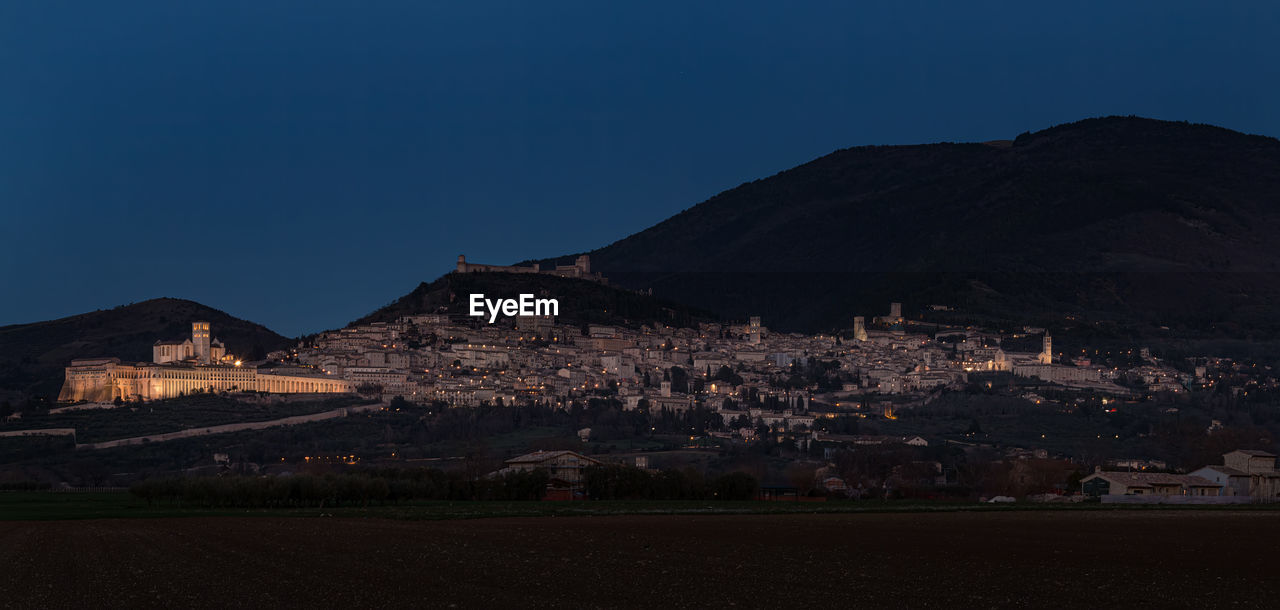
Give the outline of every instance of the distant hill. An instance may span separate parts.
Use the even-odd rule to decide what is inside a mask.
[[[470,294],[484,294],[489,298],[516,298],[522,293],[533,294],[539,298],[556,298],[560,305],[559,322],[571,324],[609,324],[634,327],[644,324],[663,324],[671,326],[691,326],[698,322],[716,319],[714,314],[643,294],[590,281],[540,274],[494,273],[450,273],[430,283],[423,283],[400,299],[354,321],[350,325],[392,321],[406,315],[437,313],[466,315],[469,307],[468,300]]]
[[[162,298],[48,321],[0,327],[0,392],[16,396],[56,396],[63,378],[63,369],[73,358],[118,357],[125,361],[151,361],[153,344],[156,340],[189,338],[191,321],[201,320],[210,321],[214,338],[220,339],[232,354],[251,356],[290,346],[292,341],[262,326],[236,318],[226,313],[192,301],[169,298]]]
[[[987,317],[1062,324],[1080,317],[1118,320],[1145,328],[1236,336],[1280,336],[1280,273],[1280,141],[1211,126],[1126,117],[1085,120],[1019,136],[1013,141],[860,147],[841,150],[795,168],[733,188],[645,230],[589,253],[593,267],[617,283],[734,316],[762,314],[770,326],[796,330],[847,328],[853,315],[883,315],[890,300],[901,301],[913,316],[935,304],[954,306],[972,321]],[[576,254],[540,262],[564,264]]]

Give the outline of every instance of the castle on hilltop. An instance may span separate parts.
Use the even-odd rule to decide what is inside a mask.
[[[530,266],[506,266],[472,263],[468,262],[463,254],[459,254],[457,261],[456,273],[465,273],[494,272],[532,274],[543,274],[587,280],[607,284],[607,279],[599,273],[592,273],[589,256],[584,254],[577,257],[573,265],[563,265],[557,266],[552,269],[542,269],[540,263],[535,263]]]

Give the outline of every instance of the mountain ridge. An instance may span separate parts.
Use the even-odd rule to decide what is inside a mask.
[[[730,204],[740,214],[770,213],[775,226],[803,225],[808,218],[840,205],[855,207],[871,226],[885,213],[870,204],[890,201],[902,206],[904,200],[934,193],[943,204],[951,200],[957,208],[978,194],[986,204],[970,210],[945,209],[937,210],[957,216],[956,220],[989,221],[991,211],[999,211],[1019,200],[1006,190],[1013,185],[1030,191],[1042,206],[1081,203],[1080,197],[1090,194],[1090,187],[1127,188],[1142,186],[1124,181],[1135,169],[1116,162],[1124,159],[1163,172],[1195,165],[1218,186],[1225,180],[1244,177],[1250,167],[1214,161],[1215,153],[1264,153],[1272,187],[1280,181],[1280,139],[1244,134],[1216,126],[1126,117],[1106,117],[1080,121],[1017,136],[1010,147],[996,147],[981,143],[944,143],[892,146],[862,146],[842,149],[796,167],[728,189],[649,228],[589,252],[594,267],[602,271],[781,271],[809,269],[809,264],[796,269],[764,257],[747,258],[746,264],[713,265],[704,261],[692,269],[686,264],[660,264],[678,259],[683,253],[666,253],[665,257],[639,256],[638,250],[660,235],[666,242],[682,245],[687,227],[712,224],[737,236],[730,246],[762,236],[761,219],[718,218]],[[1158,211],[1140,198],[1119,210],[1095,205],[1072,210],[1046,210],[1045,221],[1057,223],[1058,231],[1079,227],[1078,216],[1091,214],[1100,219],[1113,219],[1125,213]],[[1192,145],[1201,151],[1196,157],[1183,157],[1177,167],[1161,169],[1161,164],[1176,160],[1142,159],[1151,149],[1174,146],[1184,155]],[[1045,167],[1044,151],[1059,158],[1075,149],[1112,150],[1105,158],[1082,158]],[[1094,184],[1083,184],[1076,192],[1060,194],[1057,199],[1045,198],[1043,189],[1088,176]],[[720,262],[733,258],[730,248],[705,241],[697,252],[709,261]],[[1037,172],[1052,171],[1062,177],[1045,186],[1023,184]],[[974,177],[956,175],[956,164],[977,164],[986,172]],[[940,259],[913,261],[915,270],[939,270]],[[836,266],[832,270],[900,270],[900,264],[888,269],[862,263],[856,267]],[[1196,201],[1183,201],[1183,208],[1167,207],[1158,210],[1197,212]],[[795,209],[795,195],[805,198],[816,209]],[[1193,230],[1198,219],[1210,230],[1225,231],[1204,219],[1189,218]],[[1247,219],[1227,217],[1208,219],[1220,223]],[[1071,268],[1076,271],[1095,271],[1097,266]],[[922,177],[914,182],[902,183],[913,174]],[[1097,184],[1101,178],[1111,178],[1112,184]],[[863,261],[880,262],[885,259],[872,256]],[[552,258],[560,262],[572,256]],[[1139,188],[1131,194],[1144,195]]]
[[[581,297],[585,308],[565,318],[585,322],[658,322],[682,324],[716,315],[734,320],[764,313],[768,324],[782,330],[814,331],[848,328],[854,315],[874,316],[895,299],[917,315],[932,302],[953,305],[982,320],[1046,325],[1083,317],[1188,333],[1226,332],[1230,337],[1280,337],[1280,324],[1271,308],[1280,298],[1280,243],[1269,238],[1280,232],[1280,140],[1209,125],[1126,117],[1102,117],[1060,125],[1001,141],[851,147],[727,190],[646,229],[589,252],[593,266],[618,287],[652,291],[660,300],[632,298],[627,290],[581,290],[579,284],[555,284]],[[233,354],[286,347],[291,341],[259,325],[189,300],[162,298],[53,320],[0,327],[0,393],[53,393],[70,358],[117,356],[127,360],[148,360],[153,341],[186,335],[193,319],[207,319]],[[351,324],[457,305],[448,293],[474,285],[494,292],[497,281],[544,284],[570,280],[526,274],[445,274]],[[570,263],[577,253],[539,261],[544,267]]]
[[[773,307],[779,326],[800,331],[847,327],[854,311],[838,312],[836,299],[861,314],[875,315],[887,300],[907,301],[909,310],[919,311],[933,300],[976,307],[980,296],[964,286],[979,283],[1039,314],[1089,308],[1163,327],[1198,313],[1169,307],[1168,298],[1182,283],[1223,298],[1197,301],[1204,311],[1230,316],[1231,309],[1249,309],[1249,316],[1226,321],[1237,325],[1264,324],[1268,333],[1280,330],[1265,309],[1280,292],[1280,244],[1270,237],[1280,231],[1280,140],[1209,125],[1128,117],[1101,117],[1019,134],[1013,141],[852,147],[729,189],[648,228],[589,252],[593,267],[618,283],[736,317],[763,310],[779,286],[796,292],[790,305]],[[774,276],[809,272],[819,291]],[[723,298],[724,286],[745,281],[760,287]],[[1060,285],[1041,295],[1052,281],[1037,274],[1064,274]],[[857,284],[866,288],[828,290],[831,284]],[[935,288],[944,284],[958,285],[955,295]],[[534,262],[557,264],[577,254]],[[1039,304],[1022,299],[1024,291],[1041,298]],[[1164,308],[1158,315],[1144,315],[1147,307]]]

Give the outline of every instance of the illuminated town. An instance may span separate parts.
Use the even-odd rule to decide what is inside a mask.
[[[1232,396],[1277,385],[1268,367],[1260,372],[1225,359],[1196,359],[1195,366],[1178,368],[1154,358],[1143,348],[1124,354],[1129,367],[1097,365],[1089,355],[1070,356],[1054,352],[1052,338],[1044,329],[1027,327],[1011,335],[971,328],[938,328],[926,333],[904,317],[902,303],[891,303],[882,317],[851,316],[851,329],[833,334],[773,333],[758,316],[741,323],[700,323],[695,327],[563,324],[554,316],[517,316],[489,324],[485,316],[443,312],[408,316],[320,333],[289,350],[273,352],[263,361],[242,362],[214,338],[209,322],[193,321],[190,339],[156,341],[151,363],[126,363],[114,358],[72,361],[59,397],[65,409],[101,408],[204,394],[240,396],[351,394],[376,397],[382,405],[422,404],[455,409],[531,405],[559,410],[602,400],[650,417],[698,411],[713,414],[713,422],[688,437],[689,447],[782,442],[800,449],[799,460],[816,447],[853,449],[868,446],[984,445],[974,437],[842,433],[835,424],[851,417],[874,425],[923,411],[943,397],[1007,384],[1004,394],[1031,409],[1069,413],[1091,408],[1107,414],[1169,396],[1216,390],[1225,381]],[[1126,501],[1175,497],[1220,501],[1278,498],[1275,465],[1231,466],[1235,452],[1225,458],[1227,466],[1206,466],[1192,475],[1168,472],[1166,464],[1156,460],[1111,458],[1110,468],[1082,480],[1074,491]],[[465,264],[460,256],[459,273],[547,273],[606,283],[582,256],[575,266],[542,272],[536,268]],[[1048,449],[1047,432],[1039,445],[1004,447],[1005,457],[1078,460],[1083,456]],[[856,492],[830,468],[816,467],[826,493]],[[526,464],[565,457],[530,454],[509,463]],[[577,472],[599,461],[573,452]],[[295,417],[290,422],[317,421],[349,411]],[[120,446],[163,437],[102,442],[94,447]],[[1005,351],[1005,344],[1041,346],[1039,351]],[[941,463],[934,463],[940,486],[948,481]],[[331,459],[355,465],[361,458],[351,454]],[[1242,485],[1238,479],[1251,472],[1263,478]],[[172,438],[199,436],[199,431],[186,431]],[[249,424],[209,432],[262,427]],[[584,442],[591,438],[590,428],[578,432]],[[1215,419],[1206,435],[1224,427]]]
[[[0,202],[0,565],[3,608],[958,608],[1275,608],[1280,597],[1280,239],[1280,2],[966,3],[930,2],[163,2],[7,2],[0,6]]]

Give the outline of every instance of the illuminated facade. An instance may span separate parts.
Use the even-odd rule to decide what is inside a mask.
[[[153,362],[160,364],[174,362],[191,361],[202,364],[208,364],[220,362],[230,363],[233,359],[226,353],[225,346],[216,339],[211,339],[210,322],[198,321],[192,324],[192,337],[181,341],[157,341],[153,346]]]
[[[226,365],[123,363],[118,358],[75,360],[66,368],[64,384],[58,398],[59,402],[108,402],[119,398],[125,400],[155,400],[202,392],[243,391],[277,393],[346,393],[354,391],[354,384],[346,380],[319,376],[279,375],[252,367]]]
[[[66,369],[64,384],[58,398],[59,402],[109,402],[118,398],[124,400],[152,400],[170,398],[197,392],[243,391],[277,393],[345,393],[354,391],[354,382],[319,375],[299,374],[277,374],[270,369],[260,370],[256,367],[239,365],[218,340],[211,340],[210,323],[202,321],[192,323],[192,337],[183,341],[161,341],[153,345],[153,363],[123,363],[117,358],[108,358],[73,360]]]
[[[210,323],[202,321],[197,321],[192,324],[192,339],[194,355],[197,362],[208,365],[211,361],[210,346]]]
[[[1049,334],[1046,333],[1043,338],[1043,345],[1042,350],[1038,356],[1038,360],[1040,364],[1047,365],[1052,364],[1052,340]]]

